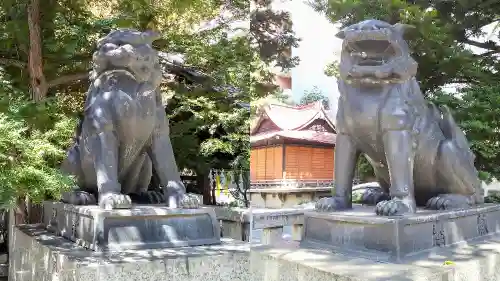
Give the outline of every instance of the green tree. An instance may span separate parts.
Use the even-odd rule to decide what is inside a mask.
[[[380,19],[393,24],[397,22],[407,23],[416,27],[416,31],[407,39],[419,66],[417,77],[423,92],[439,105],[447,105],[452,109],[459,125],[467,133],[467,137],[476,156],[476,166],[480,172],[482,178],[500,177],[497,155],[500,151],[495,141],[499,128],[497,122],[495,103],[499,88],[493,81],[498,81],[500,77],[498,54],[500,50],[498,24],[500,13],[500,3],[496,1],[417,1],[385,0],[363,1],[309,0],[310,5],[325,16],[333,23],[338,23],[345,26],[370,18]],[[467,86],[454,95],[445,93],[441,88],[454,83]],[[325,73],[335,77],[338,73],[338,62],[334,62],[326,67]],[[493,32],[489,37],[478,40],[479,37],[486,35],[484,31],[485,26],[493,27]],[[369,168],[359,172],[370,174]],[[473,52],[471,47],[479,48],[479,51]],[[360,167],[368,167],[362,162]]]
[[[464,131],[470,142],[471,148],[476,157],[475,165],[480,172],[480,177],[485,180],[489,180],[493,177],[500,178],[500,141],[500,110],[496,105],[500,100],[500,84],[494,83],[491,85],[478,85],[467,87],[461,90],[459,94],[442,93],[438,95],[434,95],[429,98],[438,105],[446,105],[451,109],[457,123]]]
[[[310,90],[306,90],[301,98],[299,103],[300,105],[304,105],[312,103],[318,101],[322,101],[323,106],[327,109],[329,109],[329,98],[325,96],[323,92],[316,86],[315,86]]]
[[[424,93],[429,93],[437,90],[444,85],[452,83],[466,83],[477,84],[484,82],[499,80],[499,63],[495,56],[500,52],[500,45],[492,39],[498,38],[498,32],[491,38],[480,41],[475,38],[484,34],[483,27],[490,24],[494,24],[500,16],[500,4],[496,1],[421,1],[383,0],[365,1],[349,0],[345,1],[329,0],[310,0],[309,2],[314,9],[323,14],[333,23],[338,23],[345,26],[370,18],[384,20],[392,24],[399,22],[411,24],[416,27],[416,31],[409,41],[410,46],[413,51],[413,56],[419,64],[418,80]],[[475,54],[470,50],[471,45],[485,50],[480,54]],[[330,73],[336,67],[328,67]]]
[[[17,206],[22,222],[28,223],[27,217],[31,208],[25,204],[25,197],[31,202],[38,203],[47,198],[58,198],[61,192],[69,189],[72,185],[72,179],[61,174],[58,169],[59,164],[65,156],[65,149],[71,141],[69,137],[72,133],[76,124],[76,120],[61,113],[58,103],[51,99],[38,103],[27,102],[21,93],[6,79],[5,74],[0,72],[0,178],[1,182],[0,195],[0,208],[10,208]]]
[[[12,178],[27,159],[40,170],[44,167],[55,174],[73,133],[75,116],[81,113],[88,82],[87,77],[96,40],[115,28],[155,29],[162,34],[162,39],[155,42],[155,47],[162,52],[184,54],[185,64],[197,70],[209,79],[198,79],[170,64],[163,65],[175,74],[175,79],[165,81],[162,86],[167,112],[171,119],[172,140],[180,167],[204,176],[209,168],[223,168],[248,169],[249,144],[248,140],[249,110],[242,106],[276,91],[268,65],[275,64],[286,68],[292,66],[296,60],[284,55],[282,51],[297,43],[290,26],[286,25],[290,15],[265,9],[258,9],[249,14],[249,1],[242,1],[193,0],[185,1],[114,0],[106,2],[91,0],[50,0],[42,2],[38,0],[7,0],[0,4],[0,73],[8,88],[3,96],[10,100],[4,104],[4,121],[14,132],[17,127],[22,133],[4,135],[1,141],[28,148],[15,150],[20,160],[0,171],[0,178],[11,180],[1,184],[16,188],[20,179]],[[9,196],[0,197],[0,204],[18,200],[10,196],[40,200],[46,192],[57,197],[58,191],[52,190],[48,186],[60,186],[59,192],[68,186],[68,178],[54,174],[43,184],[26,183],[27,188],[13,189]],[[30,158],[29,142],[39,143],[35,141],[52,144],[52,154],[59,153],[48,161]],[[218,23],[210,28],[200,29],[196,27],[208,22]],[[250,22],[250,26],[233,27],[237,21]],[[269,1],[258,1],[257,6],[265,8]],[[13,154],[2,147],[0,153]],[[48,144],[40,147],[49,150]]]

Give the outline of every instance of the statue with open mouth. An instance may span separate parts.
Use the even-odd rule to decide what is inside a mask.
[[[415,213],[418,206],[439,210],[462,208],[481,203],[484,201],[477,170],[474,166],[474,156],[462,131],[456,124],[448,108],[440,108],[425,100],[415,76],[417,72],[417,63],[410,55],[410,50],[403,36],[414,27],[403,24],[391,24],[377,20],[368,20],[349,26],[338,33],[337,37],[343,39],[338,87],[340,92],[337,117],[337,132],[335,166],[335,196],[321,199],[316,204],[316,211],[332,211],[352,208],[351,195],[355,167],[360,153],[364,154],[372,165],[382,190],[388,194],[390,199],[372,203],[376,204],[375,211],[377,215],[391,216]],[[377,196],[377,198],[387,198],[387,196]]]

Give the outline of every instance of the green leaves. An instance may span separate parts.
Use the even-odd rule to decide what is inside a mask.
[[[316,85],[311,90],[305,91],[304,95],[301,97],[300,104],[303,105],[309,104],[318,101],[322,101],[323,103],[323,107],[324,105],[327,110],[329,107],[329,100]]]
[[[500,101],[500,87],[496,81],[500,81],[500,64],[498,58],[500,47],[498,40],[478,39],[478,36],[484,35],[484,27],[498,20],[500,13],[500,4],[496,1],[411,1],[389,0],[361,1],[357,0],[310,0],[310,5],[323,14],[333,23],[340,23],[345,26],[370,18],[380,19],[393,24],[397,22],[409,23],[415,26],[418,32],[408,40],[415,59],[419,65],[417,78],[424,93],[433,101],[440,105],[449,105],[459,126],[465,131],[473,151],[476,155],[476,164],[482,179],[500,178],[500,146],[497,141],[500,137],[500,111],[495,107]],[[458,93],[452,94],[445,93],[442,88],[451,84],[465,86],[465,89],[458,89]],[[337,75],[337,66],[333,63],[326,67],[326,73],[333,76]],[[371,172],[364,163],[361,168],[367,175]],[[498,39],[499,33],[495,31],[490,39]],[[472,46],[482,54],[472,52]]]
[[[61,126],[69,127],[67,120],[57,122],[56,129],[43,132],[36,130],[29,130],[28,124],[20,120],[13,114],[0,113],[0,205],[11,205],[15,203],[17,198],[27,196],[35,202],[42,202],[47,196],[56,197],[63,191],[69,189],[72,185],[72,179],[61,174],[57,167],[65,157],[65,151],[58,141],[60,138]],[[74,127],[73,123],[70,127]]]
[[[493,177],[500,178],[500,167],[498,164],[500,160],[500,144],[496,140],[500,139],[500,109],[496,106],[500,101],[500,84],[494,83],[490,85],[482,85],[472,86],[462,89],[459,96],[455,96],[443,93],[430,97],[437,105],[448,105],[450,108],[458,124],[464,131],[470,142],[471,148],[476,156],[475,164],[480,172],[481,179],[489,180]]]
[[[500,47],[497,43],[481,44],[475,37],[481,34],[481,28],[497,19],[500,14],[500,5],[495,2],[489,2],[489,4],[482,4],[477,1],[469,1],[465,3],[458,1],[400,1],[384,0],[368,1],[346,0],[342,1],[326,0],[310,0],[310,5],[318,11],[322,13],[333,23],[340,23],[345,26],[370,18],[380,19],[393,24],[397,22],[409,23],[415,26],[418,32],[409,38],[409,44],[413,52],[413,56],[419,64],[419,71],[417,77],[424,93],[428,94],[439,90],[439,88],[449,83],[487,83],[493,79],[499,79],[499,63],[494,54],[500,52]],[[479,56],[472,53],[470,49],[470,45],[484,47],[489,54]],[[329,66],[328,70],[335,70]]]
[[[77,74],[84,74],[90,69],[92,56],[97,39],[115,28],[155,29],[162,34],[162,39],[154,44],[158,50],[170,53],[182,53],[186,64],[200,70],[210,77],[219,90],[214,91],[205,85],[193,85],[179,81],[168,83],[169,89],[162,89],[162,95],[168,99],[167,110],[170,120],[172,142],[180,168],[201,171],[212,168],[249,168],[249,111],[239,106],[274,93],[276,89],[272,84],[273,75],[269,71],[269,64],[278,64],[287,68],[297,62],[282,52],[296,43],[287,14],[267,11],[261,14],[249,15],[249,2],[245,0],[228,1],[212,0],[125,0],[107,1],[85,0],[51,0],[49,5],[42,5],[41,17],[43,68],[48,83]],[[71,140],[76,121],[74,115],[83,110],[83,103],[88,81],[82,80],[56,84],[49,89],[48,98],[42,103],[36,104],[29,102],[29,78],[26,67],[29,41],[26,8],[27,0],[5,0],[0,5],[0,95],[6,99],[0,101],[0,112],[4,112],[0,124],[5,130],[0,139],[0,186],[0,202],[14,202],[16,198],[27,195],[36,201],[46,195],[55,195],[71,185],[71,179],[61,175],[57,169]],[[218,24],[200,31],[200,27],[210,22]],[[251,26],[243,24],[232,25],[236,22],[248,22],[253,19]],[[283,29],[275,28],[277,24],[285,23]],[[258,2],[265,6],[267,0]],[[236,28],[240,32],[235,36]]]

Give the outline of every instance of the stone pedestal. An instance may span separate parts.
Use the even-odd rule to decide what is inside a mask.
[[[441,212],[420,210],[417,214],[405,217],[379,217],[374,214],[373,207],[356,206],[353,210],[329,213],[305,212],[303,240],[299,243],[294,242],[253,247],[251,251],[251,266],[261,263],[262,269],[254,272],[253,280],[277,281],[281,280],[294,281],[323,280],[366,281],[481,281],[500,280],[500,205],[485,204],[474,208]]]
[[[249,245],[240,241],[224,239],[218,245],[183,247],[178,248],[139,250],[125,250],[117,252],[97,252],[78,246],[73,242],[46,230],[43,225],[23,225],[14,228],[9,270],[9,281],[128,281],[132,280],[143,281],[232,281],[236,280],[245,281],[265,281],[252,279],[249,257]]]
[[[476,241],[458,245],[454,247],[435,248],[431,251],[417,255],[403,263],[382,262],[371,259],[345,253],[333,252],[329,250],[307,248],[293,243],[278,245],[252,247],[250,263],[252,267],[260,265],[260,269],[254,272],[252,280],[273,281],[329,281],[333,280],[352,281],[487,281],[500,280],[500,236],[493,236],[481,241]]]
[[[117,251],[137,249],[156,249],[186,246],[211,245],[220,243],[220,227],[213,208],[185,209],[170,209],[164,206],[146,205],[139,205],[129,209],[104,210],[96,206],[77,206],[56,202],[45,202],[43,212],[43,222],[49,230],[86,248],[96,251]]]
[[[404,262],[413,256],[437,247],[443,247],[482,238],[500,232],[500,205],[492,204],[486,204],[472,208],[448,211],[437,211],[419,210],[416,214],[400,217],[380,217],[375,215],[373,207],[356,206],[351,210],[328,213],[308,212],[304,213],[304,231],[301,246],[325,249],[330,249],[351,255],[387,262]]]
[[[252,188],[248,191],[250,199],[250,206],[257,208],[269,208],[273,209],[288,208],[292,208],[304,203],[314,202],[323,197],[331,196],[332,187],[269,187],[267,188]]]

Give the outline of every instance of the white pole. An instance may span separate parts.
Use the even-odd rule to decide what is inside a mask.
[[[253,218],[254,220],[253,214],[253,210],[251,205],[250,204],[249,211],[250,216],[249,225],[249,241],[252,246],[253,243]]]

